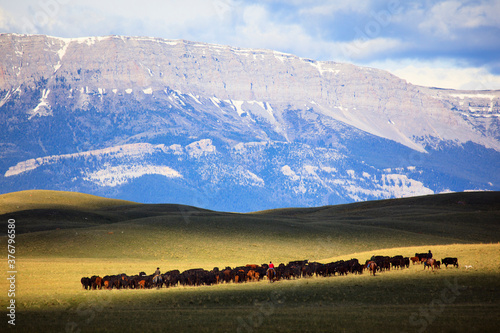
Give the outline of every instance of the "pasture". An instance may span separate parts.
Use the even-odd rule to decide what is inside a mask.
[[[34,332],[134,332],[138,331],[161,332],[169,331],[190,332],[368,332],[496,332],[500,326],[498,315],[500,308],[500,247],[499,202],[497,193],[491,198],[479,198],[473,194],[459,194],[395,200],[311,209],[295,209],[245,214],[222,213],[172,205],[139,205],[120,202],[107,206],[72,203],[72,207],[52,208],[53,202],[37,203],[36,208],[23,211],[9,210],[1,219],[14,218],[21,232],[16,237],[16,330]],[[430,250],[438,260],[450,255],[459,258],[460,267],[429,271],[417,264],[407,269],[384,272],[374,277],[367,274],[329,277],[316,277],[270,283],[266,281],[198,287],[181,287],[144,290],[82,290],[80,277],[94,275],[152,273],[158,265],[162,270],[222,267],[306,259],[324,262],[355,258],[362,262],[374,255],[411,255]],[[1,297],[1,317],[6,318],[7,298]],[[1,279],[0,289],[8,290],[7,280]],[[6,249],[6,237],[1,238],[1,247]],[[1,266],[4,272],[8,271],[5,260]],[[9,326],[5,318],[2,327]]]

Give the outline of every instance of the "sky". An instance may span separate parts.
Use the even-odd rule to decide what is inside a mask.
[[[117,35],[158,37],[168,39],[179,39],[249,48],[271,49],[315,60],[344,62],[387,70],[413,84],[443,88],[480,90],[500,88],[500,0],[455,1],[451,0],[293,0],[155,0],[141,1],[123,0],[117,1],[95,0],[0,0],[0,33],[43,34],[60,37],[79,37]]]

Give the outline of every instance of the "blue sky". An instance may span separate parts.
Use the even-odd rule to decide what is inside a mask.
[[[0,32],[14,33],[44,34],[62,37],[102,36],[107,35],[149,36],[171,39],[182,39],[240,47],[273,49],[311,59],[344,62],[384,69],[414,84],[459,89],[500,89],[500,0],[455,1],[443,0],[387,0],[316,0],[258,0],[252,1],[230,0],[153,0],[149,1],[61,0],[0,0]]]

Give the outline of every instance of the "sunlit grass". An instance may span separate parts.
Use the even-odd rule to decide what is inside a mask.
[[[96,196],[74,192],[42,190],[28,190],[26,191],[15,192],[0,195],[0,215],[13,212],[32,209],[50,208],[81,209],[90,210],[115,206],[137,204],[129,201],[113,199],[108,199]]]
[[[431,246],[436,258],[452,255],[459,257],[460,268],[444,268],[434,271],[424,270],[422,265],[412,265],[407,269],[380,273],[375,277],[366,274],[281,281],[271,284],[264,280],[256,283],[224,284],[214,286],[165,288],[148,290],[105,290],[87,291],[82,289],[80,282],[81,276],[102,275],[124,273],[132,275],[144,271],[150,275],[159,263],[155,259],[141,260],[106,258],[26,258],[18,261],[17,290],[16,297],[20,327],[28,327],[30,331],[43,331],[49,327],[64,330],[68,323],[74,323],[84,331],[114,330],[131,331],[142,325],[154,331],[160,331],[165,328],[174,329],[190,328],[199,331],[234,331],[245,324],[254,329],[269,329],[279,326],[281,331],[289,331],[285,321],[300,318],[296,328],[303,332],[316,325],[330,325],[334,322],[345,331],[363,331],[368,327],[361,321],[383,316],[384,320],[394,319],[400,321],[400,325],[415,330],[417,326],[412,326],[409,317],[436,299],[449,283],[460,285],[460,293],[439,315],[439,319],[427,324],[435,329],[450,327],[453,317],[463,324],[479,315],[490,320],[477,326],[487,332],[500,323],[496,313],[500,308],[496,294],[500,289],[499,244]],[[428,246],[377,250],[374,254],[400,254],[407,255],[428,250]],[[163,270],[177,268],[181,270],[193,268],[188,262],[177,266],[164,265]],[[366,252],[353,254],[344,258],[356,257],[361,260],[371,254]],[[212,263],[199,261],[193,266],[211,269]],[[396,331],[397,326],[389,323],[386,331]],[[358,319],[347,324],[346,318]],[[1,299],[0,305],[3,309],[6,301]],[[465,332],[467,325],[456,330]],[[2,290],[6,282],[0,283]],[[465,265],[473,267],[466,270]]]
[[[232,214],[197,210],[185,212],[184,208],[137,205],[122,211],[115,205],[121,202],[98,198],[50,191],[37,193],[40,202],[30,201],[29,208],[51,207],[51,199],[57,199],[53,207],[71,208],[78,218],[86,219],[88,212],[117,218],[113,221],[97,220],[92,225],[76,228],[57,219],[37,219],[36,213],[16,220],[16,226],[56,222],[66,228],[59,229],[49,227],[41,231],[16,234],[16,280],[17,330],[33,332],[71,331],[92,332],[106,331],[135,332],[191,331],[195,332],[252,331],[303,332],[307,331],[374,332],[419,331],[496,332],[499,326],[500,256],[498,208],[476,197],[481,206],[467,207],[456,205],[458,195],[451,197],[425,198],[425,205],[418,199],[390,202],[361,203],[355,206],[331,207],[275,211],[264,214]],[[121,274],[135,275],[142,271],[151,274],[159,266],[163,272],[173,269],[205,268],[259,264],[272,260],[276,263],[305,259],[324,262],[357,258],[362,262],[374,255],[411,255],[432,250],[436,259],[458,257],[460,268],[451,267],[433,271],[424,270],[422,265],[412,265],[407,269],[380,273],[376,278],[367,274],[267,282],[144,290],[83,290],[79,280],[82,276]],[[460,291],[423,322],[420,313],[435,305],[451,283]],[[8,299],[0,297],[0,309],[5,309]],[[0,290],[8,290],[7,280],[0,281]],[[1,237],[0,247],[6,248],[6,237]],[[493,238],[496,243],[478,244],[478,239],[486,242]],[[4,272],[8,271],[5,260],[0,266]],[[5,200],[11,209],[16,202]]]

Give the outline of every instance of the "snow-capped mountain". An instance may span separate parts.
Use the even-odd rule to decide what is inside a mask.
[[[68,39],[43,36],[0,34],[0,157],[0,189],[2,193],[31,188],[71,190],[144,202],[175,202],[222,210],[245,211],[290,206],[311,206],[454,191],[500,189],[500,91],[463,91],[436,89],[412,85],[384,71],[341,63],[316,61],[269,50],[255,50],[177,40],[115,36]]]

